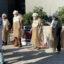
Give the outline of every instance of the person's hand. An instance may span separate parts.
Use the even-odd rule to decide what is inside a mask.
[[[21,31],[21,27],[20,26],[19,31]]]
[[[13,32],[13,28],[11,28],[11,32]]]
[[[30,34],[32,32],[32,28],[29,32]]]
[[[8,27],[6,27],[6,31],[8,31]]]

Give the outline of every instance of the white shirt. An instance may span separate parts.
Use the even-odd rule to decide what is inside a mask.
[[[20,16],[17,16],[13,18],[13,22],[19,22],[20,20]]]
[[[37,27],[38,25],[38,21],[36,20],[34,20],[32,24],[32,27]]]
[[[3,21],[3,27],[6,27],[7,23],[6,21]]]
[[[57,25],[58,21],[57,21],[53,19],[51,25],[51,27],[55,28]]]

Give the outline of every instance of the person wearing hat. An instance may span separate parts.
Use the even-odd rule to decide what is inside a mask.
[[[34,47],[35,49],[39,49],[40,48],[40,44],[41,38],[40,40],[41,36],[40,38],[41,29],[40,31],[41,24],[41,20],[42,19],[38,18],[38,13],[33,13],[32,17],[33,15],[33,17],[32,30],[31,28],[32,34],[31,43]]]
[[[17,42],[13,45],[21,47],[22,46],[21,41],[21,37],[22,33],[21,35],[22,31],[22,27],[23,27],[22,21],[23,19],[21,14],[18,14],[20,13],[16,10],[14,10],[13,13],[14,17],[13,18],[13,31],[14,41]]]
[[[50,45],[53,49],[53,51],[56,51],[56,47],[58,52],[62,51],[61,50],[61,45],[60,40],[61,40],[60,36],[62,27],[62,21],[59,19],[57,14],[55,13],[53,14],[53,18],[50,28],[51,26],[50,39]]]
[[[10,24],[8,18],[7,20],[7,16],[4,12],[2,15],[2,21],[3,25],[2,30],[2,41],[4,45],[7,45],[7,41],[9,32],[9,26]]]

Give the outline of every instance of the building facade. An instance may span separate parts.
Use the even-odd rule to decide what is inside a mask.
[[[59,7],[60,7],[64,6],[64,0],[24,0],[26,1],[25,4],[26,9],[26,13],[33,11],[34,7],[42,7],[45,12],[49,15],[51,15],[57,11]]]
[[[12,15],[13,10],[17,9],[21,14],[24,14],[26,12],[27,13],[33,11],[34,8],[37,7],[42,7],[45,12],[49,15],[51,15],[56,12],[59,8],[60,7],[64,6],[64,0],[0,0],[0,17],[2,13],[7,13],[10,20],[11,18],[12,19],[13,16]],[[11,20],[11,21],[12,21],[13,20]]]

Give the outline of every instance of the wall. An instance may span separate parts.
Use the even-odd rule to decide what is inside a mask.
[[[2,13],[8,13],[8,5],[6,4],[8,4],[7,0],[0,0],[0,17]]]
[[[40,6],[44,8],[42,9],[47,12],[48,15],[51,15],[57,11],[59,7],[60,7],[64,6],[64,0],[25,0],[26,13],[33,11],[33,10],[35,6],[38,7]]]

